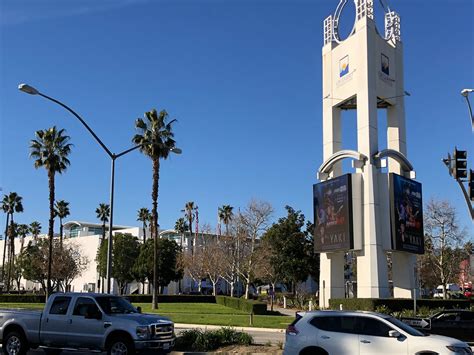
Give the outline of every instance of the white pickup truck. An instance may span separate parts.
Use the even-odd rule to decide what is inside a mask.
[[[83,350],[91,352],[98,352],[105,351],[109,354],[119,355],[134,354],[143,350],[155,350],[159,353],[170,353],[175,341],[174,324],[168,318],[151,314],[142,314],[140,308],[135,308],[126,300],[121,297],[103,294],[85,293],[59,293],[51,295],[43,311],[13,310],[0,309],[0,338],[4,353],[10,355],[23,355],[31,348],[42,347],[47,354],[54,355],[59,354],[64,350]]]

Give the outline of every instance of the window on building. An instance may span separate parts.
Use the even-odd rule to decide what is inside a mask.
[[[72,225],[74,226],[71,226],[70,230],[69,235],[71,238],[76,237],[78,237],[79,233],[79,232],[81,229],[81,227],[76,225]]]

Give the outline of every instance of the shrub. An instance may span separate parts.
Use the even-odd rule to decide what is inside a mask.
[[[184,330],[176,340],[176,348],[182,350],[205,351],[212,351],[222,346],[237,344],[240,345],[249,345],[253,343],[253,339],[249,334],[237,331],[229,327],[225,327],[215,330],[203,331],[199,329]]]
[[[3,294],[1,295],[0,296],[0,302],[3,303],[45,303],[45,295],[29,294]]]
[[[227,296],[215,296],[216,303],[232,308],[244,311],[244,312],[249,313],[260,315],[266,314],[267,310],[267,304],[262,302],[244,299],[240,298],[236,298]]]
[[[253,342],[253,338],[250,334],[243,332],[238,332],[236,335],[236,343],[239,345],[245,345],[247,346],[252,344]]]

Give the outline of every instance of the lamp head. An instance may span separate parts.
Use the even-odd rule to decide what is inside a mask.
[[[176,154],[181,154],[182,152],[182,150],[180,148],[174,147],[170,149],[170,151]]]
[[[467,97],[469,93],[473,92],[474,90],[474,89],[464,89],[461,91],[461,95],[464,97]]]
[[[36,95],[39,94],[39,91],[33,87],[23,83],[18,86],[18,88],[19,90],[32,95]]]

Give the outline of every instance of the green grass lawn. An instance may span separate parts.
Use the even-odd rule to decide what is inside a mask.
[[[241,327],[249,326],[250,315],[242,311],[217,304],[203,303],[160,303],[158,311],[151,311],[151,304],[147,303],[134,303],[135,306],[141,306],[144,313],[156,313],[168,317],[176,323],[217,325]],[[253,327],[274,328],[284,328],[294,320],[293,317],[272,315],[253,315]],[[45,305],[40,303],[0,303],[0,308],[8,308],[37,309],[42,310]]]
[[[155,311],[151,311],[151,304],[138,303],[134,306],[141,306],[144,313],[156,313],[168,317],[176,323],[197,324],[219,325],[226,326],[249,326],[250,316],[245,312],[217,304],[199,303],[163,303],[159,304],[159,309]],[[253,327],[274,328],[284,328],[295,319],[288,316],[264,315],[253,315]]]

